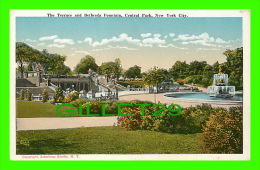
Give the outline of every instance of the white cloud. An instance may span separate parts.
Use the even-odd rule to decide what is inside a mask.
[[[26,39],[25,40],[25,41],[30,42],[36,42],[38,40]]]
[[[86,55],[91,54],[89,52],[85,51],[75,51],[75,53],[84,53]]]
[[[44,42],[42,43],[37,44],[37,45],[42,46],[46,44]]]
[[[199,44],[205,46],[209,46],[214,47],[218,46],[215,44],[211,44],[207,42],[213,42],[211,40],[209,41],[205,39],[201,39],[203,40],[199,40],[184,42],[181,43],[186,45],[187,44]]]
[[[81,44],[82,43],[84,42],[82,41],[77,41],[77,43]]]
[[[218,45],[218,47],[223,48],[230,48],[234,46],[230,45]]]
[[[71,39],[54,39],[55,44],[56,43],[65,44],[75,44],[75,42]]]
[[[182,35],[178,35],[178,38],[173,40],[174,41],[180,40],[184,42],[181,43],[185,45],[190,44],[199,44],[205,46],[209,46],[214,47],[218,46],[215,44],[211,44],[216,42],[214,38],[209,36],[209,34],[205,32],[206,33],[203,33],[197,36],[198,35],[191,35],[191,36],[187,34]]]
[[[53,36],[41,37],[39,39],[40,41],[51,40],[55,39],[59,36],[55,35],[51,35]]]
[[[163,40],[157,37],[153,37],[155,38],[147,38],[143,40],[142,39],[142,43],[147,44],[165,44],[165,40]]]
[[[90,45],[94,46],[92,47],[95,47],[103,45],[109,45],[107,44],[112,43],[122,42],[124,41],[131,44],[139,44],[141,40],[132,38],[133,37],[129,37],[126,33],[123,33],[118,36],[120,37],[113,37],[109,39],[102,39],[100,42],[96,41]]]
[[[126,33],[123,33],[118,36],[121,38],[126,39],[128,36]]]
[[[124,46],[108,46],[108,48],[98,49],[92,50],[95,51],[102,51],[114,49],[123,49],[133,51],[138,49],[132,48],[131,48]]]
[[[198,51],[206,51],[215,50],[213,51],[218,50],[220,49],[215,48],[197,48]]]
[[[206,33],[203,33],[197,36],[195,35],[191,35],[191,36],[188,34],[178,35],[178,38],[174,39],[174,41],[180,40],[183,41],[197,40],[201,40],[201,39],[205,40],[214,41],[214,38],[209,36],[209,34],[205,32]]]
[[[57,44],[51,44],[49,45],[48,46],[48,47],[52,47],[63,48],[66,46],[62,44],[63,45]]]
[[[170,47],[180,49],[188,49],[186,48],[178,47],[172,44],[169,44],[165,45],[159,44],[158,47],[165,48],[169,48]]]
[[[93,38],[88,37],[84,39],[84,42],[90,43],[88,44],[91,45],[93,40],[91,39]]]
[[[139,46],[142,47],[153,47],[153,44],[145,44],[139,43]]]
[[[218,38],[214,41],[219,44],[230,43],[230,41],[228,41],[228,42],[221,39],[222,38]]]
[[[101,49],[95,49],[92,51],[101,51],[110,50],[112,48],[105,48]]]
[[[155,34],[152,36],[157,37],[159,37],[157,38],[161,37],[161,34]]]
[[[133,51],[134,50],[138,50],[135,48],[131,48],[124,46],[108,46],[109,48],[118,49],[124,49]]]
[[[175,35],[175,33],[170,33],[169,35],[170,37],[174,37]]]
[[[149,33],[144,33],[146,34],[141,34],[141,37],[145,38],[151,36],[153,34]]]
[[[164,36],[165,39],[169,37],[168,36]]]
[[[237,40],[230,40],[230,42],[241,42],[243,40],[239,39],[235,39]]]

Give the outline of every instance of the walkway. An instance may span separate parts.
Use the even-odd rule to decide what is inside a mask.
[[[24,130],[38,130],[57,129],[79,128],[81,127],[93,127],[108,126],[112,126],[117,125],[117,116],[112,116],[110,117],[71,117],[51,118],[17,118],[17,131]]]

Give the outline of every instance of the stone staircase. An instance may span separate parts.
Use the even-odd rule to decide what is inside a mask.
[[[49,87],[26,87],[28,88],[24,87],[16,87],[16,91],[18,96],[19,96],[22,89],[27,90],[29,90],[32,94],[34,96],[39,96],[40,94],[40,97],[45,89],[47,91],[49,96],[53,96],[55,95],[55,91]]]
[[[35,84],[28,80],[24,78],[17,78],[16,81],[16,87],[36,87],[36,84]]]

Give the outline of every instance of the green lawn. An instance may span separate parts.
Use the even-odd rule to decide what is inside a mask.
[[[27,102],[25,101],[18,101],[16,102],[17,110],[17,118],[27,118],[46,117],[65,117],[56,113],[56,109],[57,105],[55,105],[48,103]],[[66,112],[66,109],[72,109],[72,108],[68,106],[64,106],[60,108],[62,113],[67,113],[69,114],[71,112]],[[78,116],[77,112],[76,113],[74,116]]]
[[[196,154],[203,153],[198,143],[199,139],[203,134],[192,134],[188,135],[180,134],[171,134],[149,131],[127,131],[119,127],[92,127],[88,128],[69,129],[59,130],[51,130],[29,131],[17,131],[17,154]]]

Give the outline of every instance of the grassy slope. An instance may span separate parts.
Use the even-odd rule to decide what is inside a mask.
[[[93,127],[89,128],[70,129],[60,130],[53,130],[31,131],[17,131],[17,154],[197,154],[202,152],[199,146],[198,141],[202,134],[192,134],[188,135],[178,134],[171,134],[149,131],[127,131],[124,129],[117,127]]]
[[[17,101],[17,118],[28,118],[45,117],[65,117],[56,113],[56,109],[57,105],[55,105],[48,103],[39,103],[33,102]],[[60,108],[62,113],[67,113],[69,114],[71,112],[67,112],[64,110],[68,109],[72,109],[72,108],[68,106],[64,106]],[[77,110],[76,113],[74,116],[78,115],[77,114]]]

